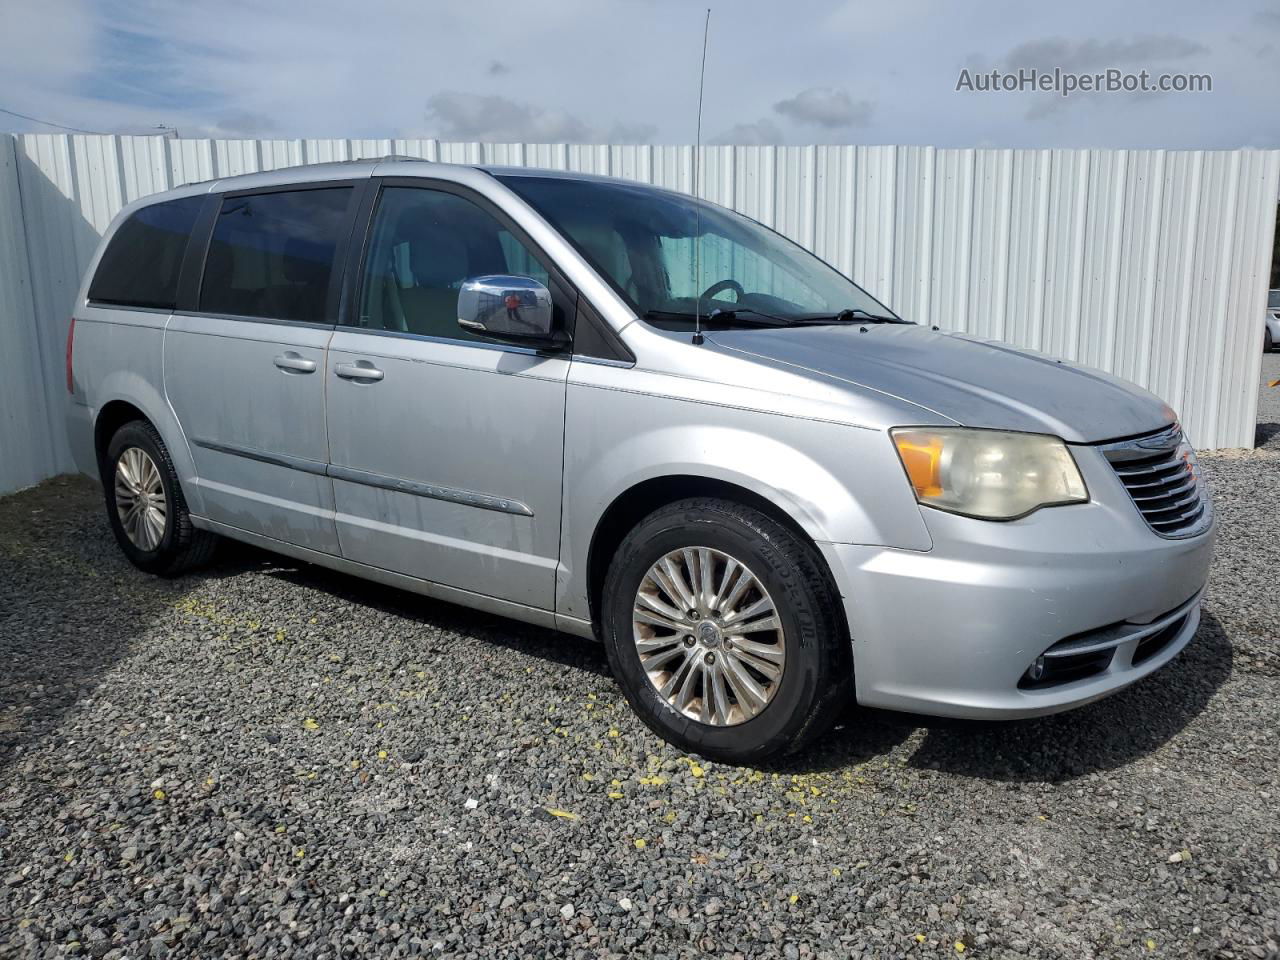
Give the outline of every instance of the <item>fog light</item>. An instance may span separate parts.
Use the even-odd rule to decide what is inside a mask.
[[[1038,682],[1043,678],[1045,671],[1045,657],[1042,655],[1037,657],[1026,673],[1027,678],[1032,682]]]

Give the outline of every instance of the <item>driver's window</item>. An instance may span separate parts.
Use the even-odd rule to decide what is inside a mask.
[[[458,293],[465,279],[493,274],[527,276],[547,286],[549,277],[532,253],[485,210],[461,196],[436,190],[411,187],[386,187],[380,196],[366,257],[358,320],[359,326],[452,339],[481,340],[457,324]]]
[[[669,278],[672,299],[693,300],[715,285],[721,289],[713,295],[714,302],[729,307],[736,302],[738,286],[746,296],[757,294],[784,299],[797,306],[817,312],[832,309],[822,297],[781,266],[726,237],[716,234],[707,234],[702,237],[699,251],[691,237],[674,238],[662,237],[660,241],[663,264]],[[696,265],[700,258],[700,270]]]

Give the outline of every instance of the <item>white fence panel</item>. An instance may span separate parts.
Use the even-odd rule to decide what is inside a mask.
[[[1260,340],[1280,174],[1280,151],[966,150],[884,146],[708,146],[700,154],[698,193],[768,224],[819,254],[908,317],[923,323],[1007,341],[1105,369],[1149,388],[1178,409],[1189,435],[1200,448],[1253,445]],[[111,217],[128,201],[185,183],[304,164],[397,154],[445,162],[543,167],[611,175],[693,192],[695,183],[694,148],[686,146],[447,143],[428,139],[290,140],[172,140],[163,138],[32,134],[0,140],[0,493],[73,468],[62,432],[64,336],[80,276]]]
[[[49,403],[45,390],[45,367],[40,346],[28,256],[28,241],[22,214],[16,145],[11,137],[0,138],[0,493],[31,485],[64,469],[51,442],[57,425],[51,420]]]

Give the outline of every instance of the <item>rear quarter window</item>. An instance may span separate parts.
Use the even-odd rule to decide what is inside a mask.
[[[158,203],[139,209],[120,225],[108,243],[89,287],[89,299],[97,302],[130,306],[172,309],[175,305],[179,274],[188,239],[204,199],[202,194],[190,197]]]

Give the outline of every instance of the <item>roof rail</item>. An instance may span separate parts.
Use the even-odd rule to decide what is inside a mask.
[[[253,171],[247,173],[228,176],[221,176],[186,182],[176,185],[173,189],[191,186],[203,185],[228,180],[234,180],[260,173],[270,173],[285,170],[294,170],[316,165],[309,163],[302,163],[282,167],[278,167],[271,170]],[[422,157],[398,154],[389,154],[376,157],[367,157],[351,158],[324,162],[338,164],[372,163],[410,161],[431,163],[435,162]]]
[[[407,161],[432,162],[423,157],[419,157],[410,155],[394,154],[388,154],[377,157],[364,157],[356,158],[340,162],[370,162]]]

